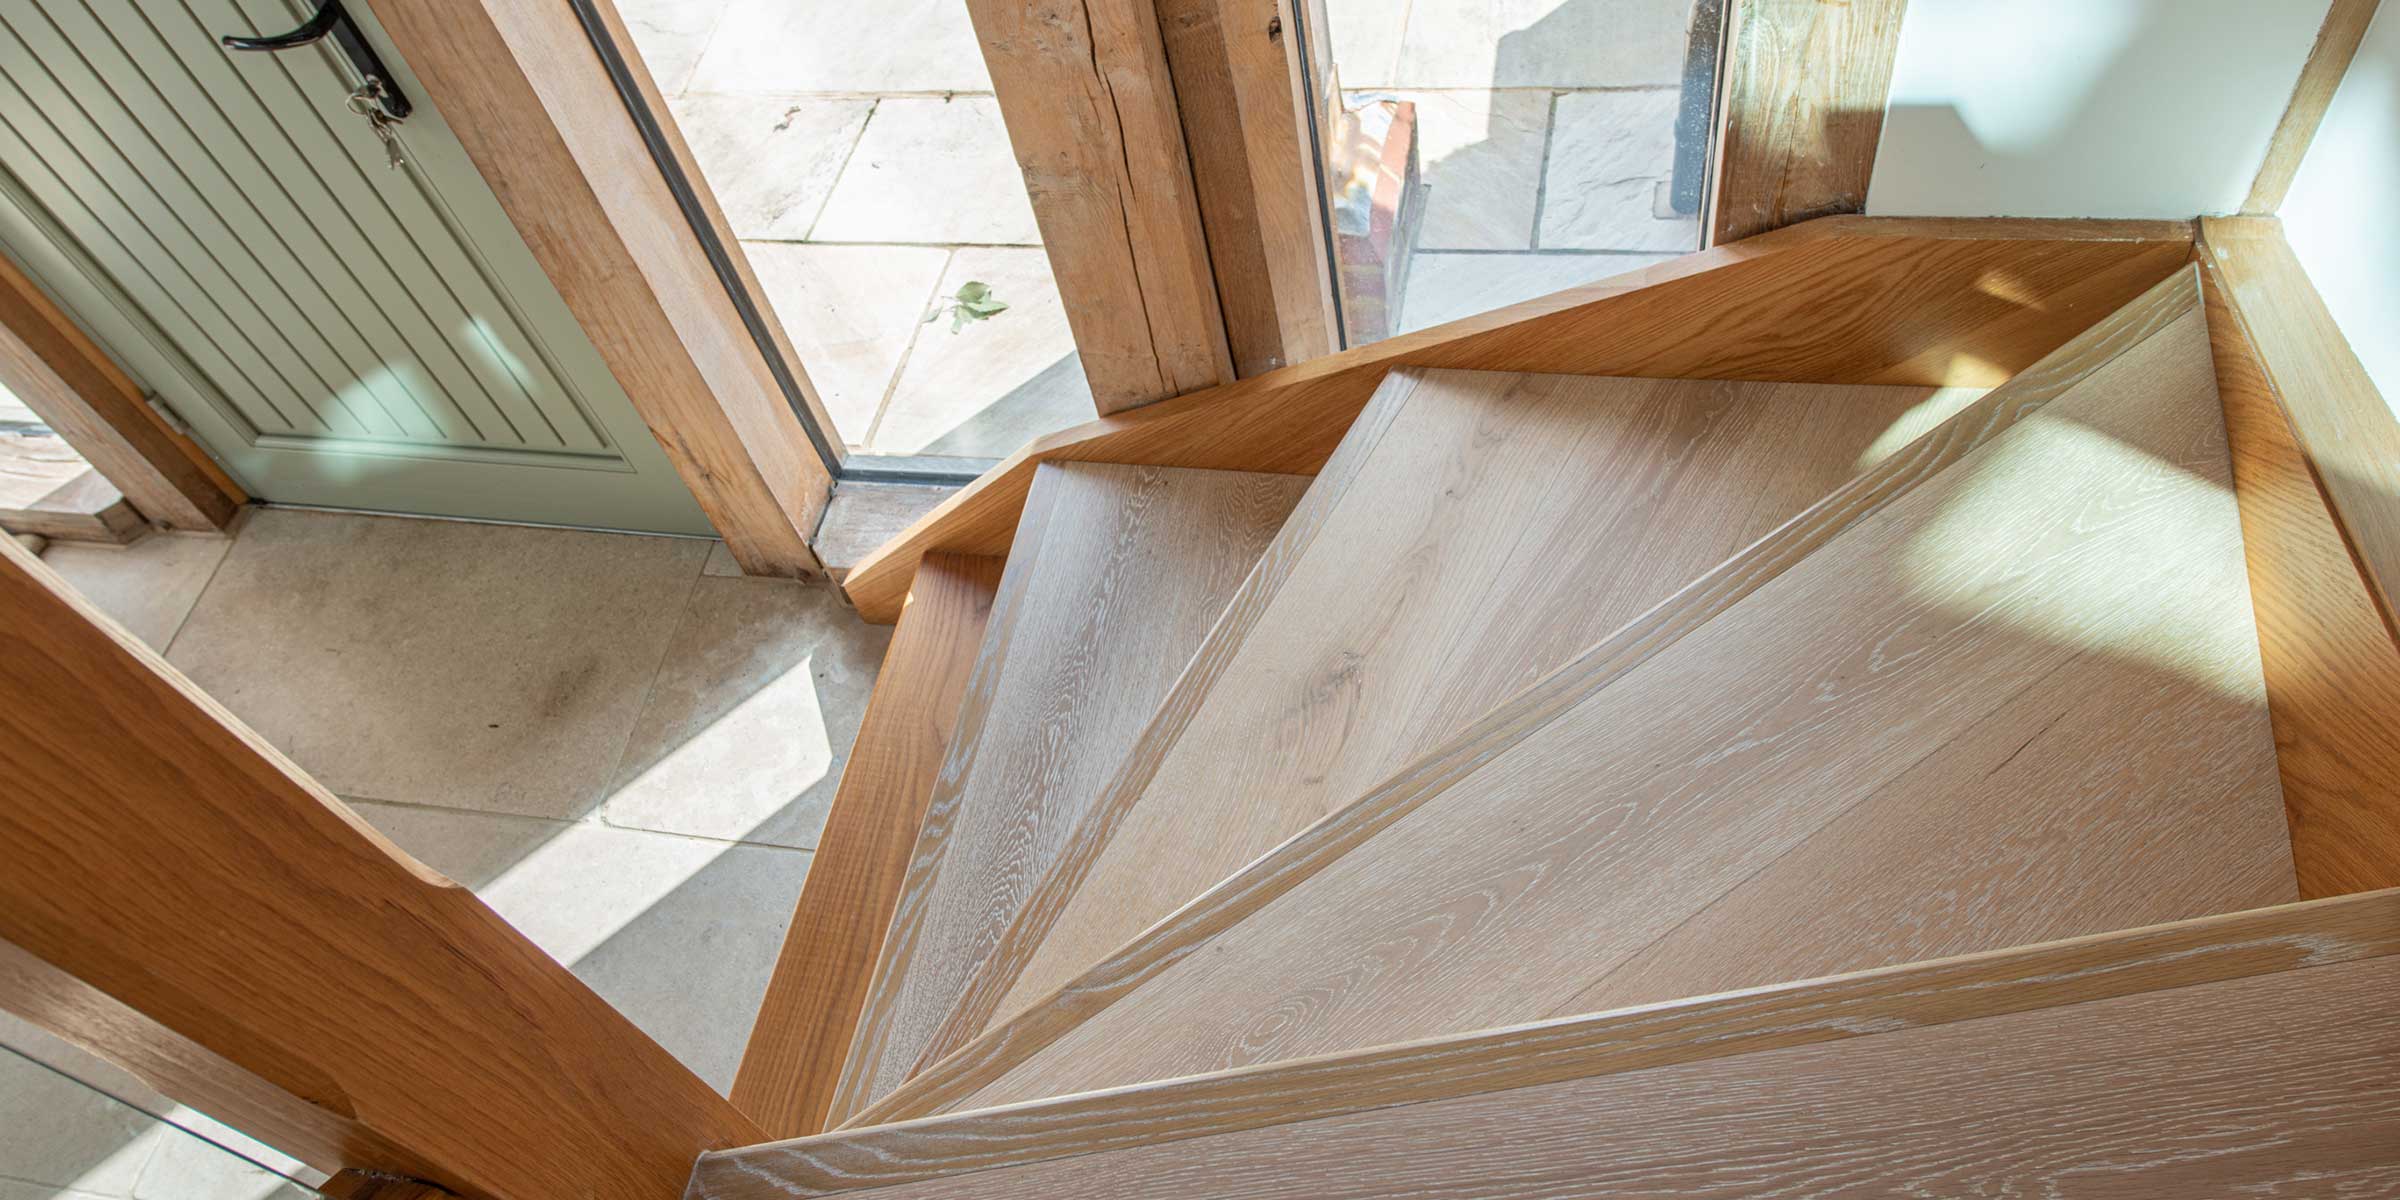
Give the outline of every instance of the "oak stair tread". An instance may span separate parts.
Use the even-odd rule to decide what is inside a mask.
[[[1976,404],[1920,445],[1958,450],[1922,469],[1901,456],[1899,495],[1790,561],[1761,564],[1757,588],[1567,703],[1532,690],[1540,716],[1458,759],[1466,768],[1286,879],[1269,855],[1210,894],[1272,898],[1224,907],[1220,926],[1170,921],[929,1071],[860,1123],[996,1105],[2289,901],[2296,898],[2206,328],[2188,271]],[[1150,852],[1171,861],[1191,848],[1169,843]]]
[[[945,1028],[939,1048],[953,1049],[991,1023],[1017,1013],[1159,919],[1545,673],[1979,394],[1976,390],[1402,370],[1385,382],[1209,637]]]
[[[1061,462],[1039,467],[883,946],[831,1113],[835,1123],[909,1078],[964,988],[1242,581],[1311,481],[1305,476]]]

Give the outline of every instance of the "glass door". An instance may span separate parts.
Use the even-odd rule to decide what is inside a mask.
[[[629,42],[615,50],[643,66],[686,145],[758,284],[760,320],[777,325],[822,407],[823,449],[844,479],[964,479],[1035,437],[1092,419],[1096,413],[964,0],[905,0],[866,6],[850,0],[614,0]]]
[[[1325,103],[1319,123],[1327,167],[1327,203],[1343,320],[1349,345],[1365,344],[1632,270],[1700,248],[1725,0],[1295,0],[1320,26],[1312,73]]]

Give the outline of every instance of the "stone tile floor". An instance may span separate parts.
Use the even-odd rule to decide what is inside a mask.
[[[1676,155],[1675,126],[1694,0],[1327,0],[1337,71],[1350,103],[1393,97],[1416,103],[1423,208],[1398,322],[1399,331],[1415,330],[1627,271],[1699,248],[1697,218],[1672,214],[1663,200]]]
[[[902,0],[865,6],[850,0],[620,0],[619,10],[843,440],[857,451],[998,458],[1034,436],[1093,418],[1093,404],[963,0]],[[953,332],[949,321],[923,319],[970,280],[987,283],[1009,310]]]
[[[155,533],[125,548],[53,543],[43,561],[426,864],[464,883],[716,1088],[728,1089],[890,634],[860,621],[827,584],[741,577],[721,545],[707,541],[268,508],[252,514],[233,537]],[[279,1180],[222,1165],[174,1135],[0,1052],[0,1200],[76,1195],[154,1200],[268,1200]],[[0,1016],[0,1044],[66,1062],[90,1060]]]
[[[963,0],[618,0],[633,35],[844,440],[873,453],[998,457],[1034,436],[1091,418],[1091,401]],[[1419,103],[1427,209],[1400,325],[1416,329],[1643,265],[1698,246],[1696,222],[1658,217],[1657,193],[1673,162],[1673,118],[1693,0],[1332,0],[1329,15],[1340,80],[1352,98],[1393,95]],[[989,283],[1010,310],[957,332],[922,318],[969,279]]]

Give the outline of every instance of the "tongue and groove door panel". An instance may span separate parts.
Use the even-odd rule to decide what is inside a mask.
[[[279,53],[229,54],[218,35],[279,33],[306,15],[282,0],[21,0],[0,12],[0,240],[193,427],[197,436],[256,494],[273,501],[680,532],[707,532],[706,521],[406,68],[385,44],[377,48],[417,107],[398,131],[410,163],[394,171],[364,118],[346,108],[351,72],[325,44]],[[360,3],[346,5],[372,41],[383,41]]]

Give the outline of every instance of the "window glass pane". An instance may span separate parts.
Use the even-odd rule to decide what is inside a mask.
[[[856,455],[1000,458],[1034,436],[1093,418],[1093,404],[963,0],[617,0],[633,41],[683,134],[834,424],[834,435]]]
[[[1339,108],[1326,132],[1332,218],[1346,332],[1354,346],[1606,277],[1698,249],[1722,1],[1702,0],[1325,0]]]

